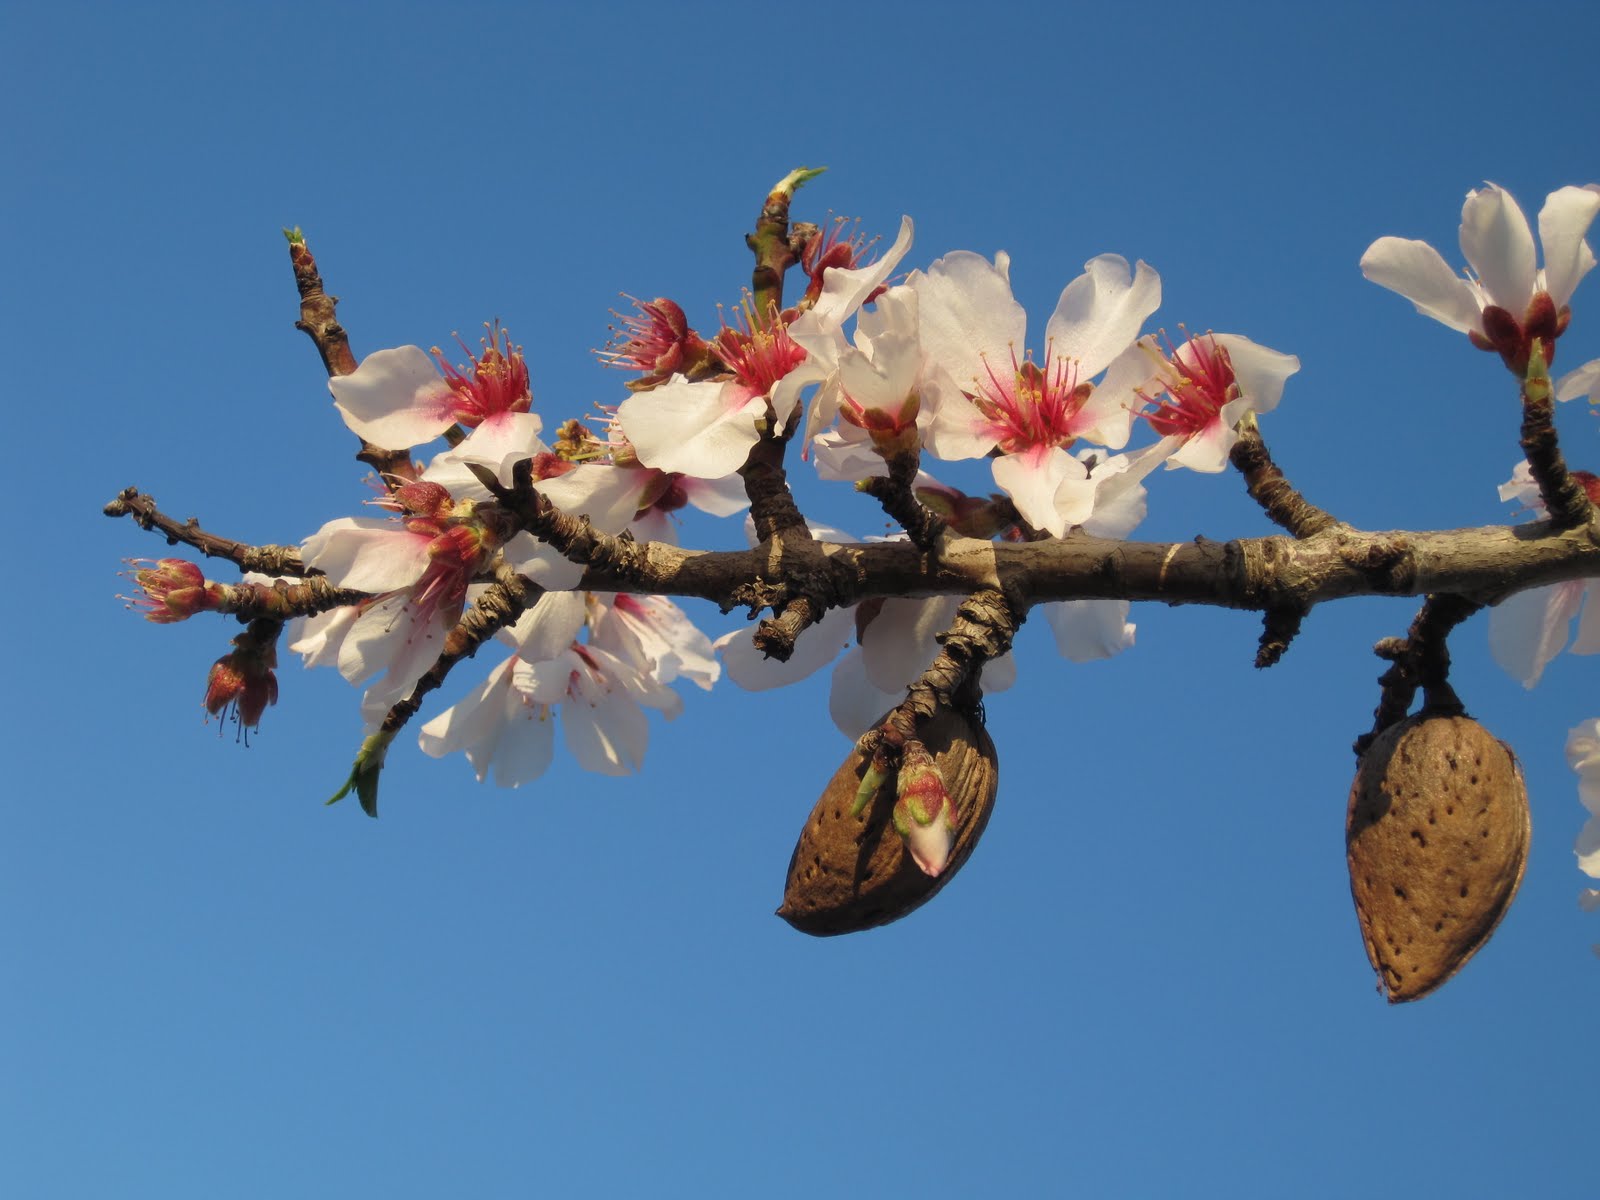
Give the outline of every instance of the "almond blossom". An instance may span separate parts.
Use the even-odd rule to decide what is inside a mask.
[[[1104,255],[1088,261],[1084,272],[1064,289],[1048,325],[1041,358],[1024,351],[1027,315],[1011,294],[1008,256],[1001,252],[993,263],[971,252],[956,252],[913,274],[906,284],[920,296],[920,340],[929,358],[953,380],[959,393],[944,400],[926,436],[929,452],[948,460],[995,454],[993,476],[1029,524],[1059,537],[1092,514],[1096,489],[1083,462],[1068,451],[1080,438],[1115,450],[1126,443],[1130,429],[1132,392],[1151,375],[1148,359],[1136,343],[1143,323],[1160,303],[1160,276],[1142,261],[1133,270],[1121,256]],[[1104,371],[1105,377],[1098,389],[1091,380]]]
[[[1489,637],[1492,656],[1505,671],[1529,689],[1535,687],[1548,663],[1566,646],[1573,618],[1583,611],[1571,649],[1574,654],[1600,654],[1600,579],[1578,579],[1519,591],[1496,604],[1489,613]],[[1509,481],[1498,488],[1501,501],[1516,501],[1537,518],[1543,518],[1546,511],[1526,460],[1517,464]],[[1587,472],[1575,471],[1571,474],[1582,484],[1592,500],[1600,504],[1600,479]]]
[[[1156,407],[1141,414],[1164,439],[1166,464],[1208,473],[1221,472],[1228,465],[1229,453],[1238,439],[1237,427],[1246,417],[1271,411],[1277,406],[1287,377],[1299,370],[1299,358],[1261,346],[1240,335],[1208,333],[1199,337],[1188,337],[1181,346],[1161,357],[1153,378],[1137,390],[1141,398]]]
[[[788,424],[804,390],[826,375],[815,363],[807,365],[807,350],[792,336],[782,314],[745,312],[737,327],[727,327],[711,343],[712,351],[731,374],[722,380],[694,381],[676,374],[658,387],[637,393],[619,406],[616,418],[643,465],[699,478],[718,478],[739,470],[770,421],[778,429]],[[884,282],[911,244],[911,223],[904,220],[900,236],[883,258],[867,267],[825,269],[823,287],[809,310],[812,326],[821,331],[840,329]]]
[[[1490,183],[1484,189],[1469,191],[1462,209],[1459,246],[1471,269],[1464,277],[1456,274],[1438,251],[1423,241],[1390,237],[1378,238],[1361,257],[1361,268],[1366,278],[1407,298],[1423,314],[1469,335],[1478,347],[1497,350],[1514,372],[1524,372],[1532,339],[1541,338],[1547,363],[1553,360],[1554,340],[1565,330],[1572,293],[1597,260],[1584,238],[1600,207],[1600,184],[1563,187],[1548,195],[1537,219],[1545,266],[1538,266],[1538,249],[1530,224],[1510,192]]]
[[[366,357],[352,374],[330,377],[329,387],[344,423],[367,443],[391,450],[403,450],[433,440],[455,424],[472,430],[514,413],[528,413],[532,400],[527,364],[520,347],[512,347],[507,332],[491,325],[480,354],[467,353],[472,366],[460,369],[448,363],[437,348],[430,356],[415,345],[377,351]]]
[[[661,597],[602,596],[551,592],[541,597],[505,636],[517,649],[465,698],[426,724],[418,735],[421,748],[433,757],[464,751],[482,782],[492,770],[497,786],[515,787],[541,776],[554,757],[554,723],[559,718],[567,748],[585,769],[610,775],[628,774],[641,766],[650,734],[645,709],[656,708],[672,720],[682,709],[682,698],[666,685],[680,676],[708,689],[720,673],[708,640],[671,601]],[[587,626],[588,640],[577,640]]]

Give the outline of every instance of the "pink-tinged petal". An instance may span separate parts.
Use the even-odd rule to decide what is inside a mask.
[[[431,537],[414,533],[389,520],[372,518],[339,518],[326,524],[302,543],[303,560],[307,566],[322,571],[334,586],[378,593],[409,587],[420,579],[430,562],[428,551]]]
[[[947,370],[957,385],[969,391],[972,381],[987,378],[990,363],[998,370],[1009,369],[1013,349],[1023,347],[1026,331],[1026,313],[1013,296],[1008,279],[1008,258],[1001,254],[993,264],[979,255],[960,250],[935,261],[926,272],[913,273],[907,285],[918,294],[921,343],[928,357]]]
[[[569,649],[585,625],[588,613],[583,594],[574,592],[546,592],[526,610],[509,631],[520,658],[529,662],[541,662],[555,659]]]
[[[1469,282],[1456,274],[1434,247],[1418,240],[1384,237],[1373,243],[1360,259],[1360,268],[1367,279],[1408,299],[1419,312],[1463,333],[1481,329],[1481,307],[1478,294]]]
[[[1586,655],[1600,653],[1600,581],[1589,580],[1584,583],[1584,602],[1571,652],[1575,654]]]
[[[1071,661],[1083,662],[1109,658],[1134,645],[1136,626],[1126,621],[1131,606],[1125,600],[1081,600],[1048,603],[1041,606],[1054,635],[1059,652]]]
[[[1283,353],[1258,344],[1241,335],[1227,334],[1213,334],[1213,341],[1226,350],[1241,394],[1252,402],[1247,411],[1255,413],[1266,413],[1274,410],[1280,401],[1286,379],[1300,369],[1300,361],[1297,356]]]
[[[997,485],[1007,492],[1024,520],[1034,528],[1046,530],[1059,538],[1070,526],[1087,520],[1093,511],[1094,488],[1082,463],[1060,447],[1046,447],[996,458],[992,462],[992,473]]]
[[[1144,321],[1160,306],[1161,282],[1157,272],[1140,260],[1131,275],[1125,258],[1109,253],[1086,262],[1084,273],[1067,285],[1047,326],[1047,343],[1050,356],[1077,360],[1080,380],[1096,376],[1138,339]]]
[[[510,681],[516,658],[507,658],[461,702],[424,725],[418,736],[421,749],[434,758],[464,750],[481,783],[493,768],[495,785],[514,788],[542,776],[553,759],[553,723],[542,707],[525,705]]]
[[[1589,403],[1600,405],[1600,359],[1596,359],[1579,367],[1557,380],[1555,393],[1558,400],[1567,401],[1581,397],[1586,398]]]
[[[415,345],[377,351],[365,358],[353,374],[331,377],[328,384],[343,420],[350,429],[367,442],[385,449],[402,450],[430,441],[455,423],[454,394],[428,355]]]
[[[1567,186],[1550,193],[1538,217],[1540,242],[1543,251],[1545,288],[1558,308],[1568,303],[1578,283],[1595,265],[1597,258],[1584,239],[1600,208],[1600,185],[1592,184],[1585,187]]]
[[[866,302],[871,293],[884,284],[911,247],[914,233],[914,224],[909,216],[903,216],[896,240],[881,259],[862,268],[830,268],[824,271],[824,289],[811,310],[821,326],[839,328]]]
[[[1460,242],[1462,250],[1491,301],[1520,318],[1534,294],[1537,275],[1537,249],[1529,223],[1513,196],[1496,185],[1490,184],[1483,189],[1469,192],[1462,211]]]
[[[960,601],[959,597],[945,596],[925,599],[893,597],[886,599],[861,636],[865,670],[874,687],[883,692],[902,691],[922,673],[938,653],[940,648],[936,638],[948,628]]]
[[[1215,420],[1187,439],[1166,461],[1169,468],[1183,467],[1202,473],[1219,473],[1227,467],[1232,446],[1238,441],[1238,434],[1224,418],[1230,405],[1225,407]]]
[[[753,627],[741,627],[717,639],[714,645],[730,680],[745,690],[759,691],[785,686],[803,679],[833,662],[854,637],[854,610],[848,608],[830,610],[819,622],[803,631],[796,640],[793,654],[786,663],[765,657],[752,643]]]
[[[854,648],[840,660],[832,675],[829,699],[829,713],[837,728],[849,738],[855,739],[868,730],[889,709],[906,698],[903,685],[892,692],[879,691],[870,681],[867,675],[862,649]]]
[[[1582,599],[1584,588],[1582,581],[1569,581],[1546,587],[1528,589],[1510,596],[1491,609],[1489,620],[1490,648],[1495,661],[1510,675],[1530,690],[1537,684],[1546,666],[1566,645],[1570,623]]]
[[[747,390],[734,383],[694,383],[675,375],[669,382],[651,391],[635,394],[618,406],[617,419],[643,465],[704,478],[722,477],[738,470],[759,438],[755,420],[765,413],[766,399],[749,396]]]

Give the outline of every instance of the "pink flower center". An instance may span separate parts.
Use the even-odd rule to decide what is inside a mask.
[[[716,354],[734,375],[739,383],[750,390],[751,395],[768,395],[775,384],[806,359],[808,352],[790,337],[787,326],[780,322],[750,330],[748,318],[741,317],[740,328],[725,327],[714,341]]]
[[[1141,391],[1139,396],[1156,405],[1156,410],[1142,414],[1161,436],[1193,436],[1217,421],[1223,406],[1241,395],[1227,351],[1207,335],[1199,338],[1188,338],[1181,350],[1173,352],[1168,342],[1169,353],[1160,374],[1165,400]]]
[[[1029,355],[1019,364],[1012,350],[1010,371],[997,370],[985,359],[987,378],[976,380],[978,391],[971,396],[1004,454],[1015,454],[1031,449],[1069,446],[1078,437],[1077,418],[1093,389],[1093,383],[1078,383],[1076,361],[1051,355],[1047,345],[1048,368],[1040,368]]]
[[[456,419],[463,427],[474,428],[487,419],[506,413],[529,411],[531,404],[531,388],[528,369],[522,350],[510,344],[508,333],[496,324],[487,327],[490,336],[482,341],[483,352],[475,356],[458,341],[471,361],[470,373],[448,363],[439,349],[435,348],[433,354],[446,381],[453,391],[453,407]]]

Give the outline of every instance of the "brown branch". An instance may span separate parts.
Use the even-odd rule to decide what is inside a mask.
[[[1450,594],[1429,594],[1404,639],[1385,639],[1374,646],[1374,653],[1393,664],[1380,678],[1381,693],[1372,730],[1357,739],[1353,748],[1358,757],[1389,727],[1407,716],[1419,687],[1425,691],[1425,708],[1446,715],[1458,715],[1465,710],[1448,681],[1449,657],[1446,638],[1455,627],[1484,607],[1481,603]]]
[[[934,513],[919,500],[913,490],[919,467],[919,452],[914,448],[908,452],[894,455],[888,459],[888,475],[871,477],[857,483],[857,488],[878,500],[885,513],[905,530],[913,544],[924,550],[932,550],[947,527],[944,518]]]
[[[1262,507],[1269,519],[1296,537],[1310,537],[1339,523],[1330,514],[1310,503],[1287,479],[1272,458],[1252,417],[1239,430],[1239,438],[1230,451],[1230,462],[1243,476],[1250,496]]]
[[[141,528],[163,534],[168,545],[186,544],[207,557],[221,558],[234,563],[244,572],[255,572],[272,576],[306,576],[322,574],[303,565],[298,548],[278,545],[256,546],[211,534],[202,529],[194,517],[181,522],[160,512],[153,498],[130,486],[104,507],[104,514],[111,517],[131,516]]]
[[[1562,455],[1553,421],[1553,389],[1539,340],[1535,339],[1521,391],[1523,408],[1520,444],[1552,524],[1557,528],[1568,528],[1587,524],[1595,520],[1596,512],[1583,486],[1569,471]]]
[[[317,349],[329,377],[352,374],[358,367],[345,330],[337,320],[336,309],[338,298],[327,293],[316,262],[301,232],[285,230],[289,243],[291,263],[300,300],[300,316],[294,325],[310,337]],[[417,472],[408,450],[388,450],[363,441],[357,459],[370,465],[386,485],[396,480],[406,482],[415,480]]]

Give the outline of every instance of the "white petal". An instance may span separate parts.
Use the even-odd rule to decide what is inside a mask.
[[[1131,606],[1125,600],[1081,600],[1048,603],[1041,606],[1055,637],[1059,652],[1071,661],[1082,662],[1112,657],[1134,644],[1136,627],[1126,620]]]
[[[1570,731],[1565,748],[1568,764],[1579,776],[1579,799],[1591,813],[1600,817],[1600,719],[1592,719],[1582,723]]]
[[[1241,394],[1252,402],[1247,412],[1264,413],[1274,410],[1280,401],[1285,381],[1300,369],[1300,361],[1296,356],[1283,353],[1258,344],[1243,336],[1231,334],[1213,334],[1214,342],[1227,351]]]
[[[609,533],[619,533],[636,514],[650,477],[645,471],[616,467],[602,463],[583,463],[566,472],[537,482],[535,488],[560,509],[569,514],[586,516],[598,530]]]
[[[704,478],[717,478],[739,470],[759,437],[755,420],[766,411],[766,399],[747,395],[747,390],[734,383],[692,383],[680,375],[653,390],[632,395],[618,407],[617,419],[643,465]]]
[[[1537,251],[1529,223],[1513,197],[1497,185],[1489,184],[1483,189],[1469,192],[1463,208],[1460,235],[1461,248],[1492,303],[1506,309],[1520,320],[1534,293],[1537,271]]]
[[[819,622],[801,632],[796,640],[793,654],[786,663],[763,656],[752,643],[753,627],[742,627],[718,638],[714,644],[730,679],[741,688],[756,691],[785,686],[805,678],[832,662],[854,636],[854,609],[831,609]]]
[[[414,345],[376,351],[361,362],[354,374],[330,377],[329,386],[344,422],[351,430],[371,444],[390,450],[404,450],[431,440],[455,423],[454,394],[426,353]]]
[[[1202,473],[1215,473],[1223,471],[1228,465],[1231,448],[1238,440],[1238,434],[1224,418],[1230,406],[1224,406],[1223,412],[1199,431],[1185,439],[1182,444],[1167,460],[1168,468],[1183,467]]]
[[[1085,272],[1066,286],[1047,327],[1048,353],[1053,357],[1067,357],[1078,361],[1080,380],[1097,375],[1137,340],[1144,321],[1160,306],[1161,282],[1158,273],[1141,260],[1131,276],[1126,259],[1116,254],[1100,255],[1085,264]]]
[[[1131,345],[1110,364],[1103,379],[1095,388],[1074,422],[1074,431],[1082,438],[1110,449],[1121,449],[1128,440],[1133,418],[1147,403],[1139,393],[1148,389],[1156,377],[1160,356],[1152,338],[1143,338]]]
[[[867,266],[853,269],[833,268],[825,271],[823,289],[811,311],[816,314],[820,326],[838,328],[865,303],[869,295],[886,281],[909,249],[913,241],[914,226],[910,216],[903,216],[897,238],[882,258]]]
[[[525,531],[518,531],[502,549],[508,563],[539,586],[552,591],[564,591],[572,588],[581,580],[585,567],[569,560],[552,546],[540,541]]]
[[[1558,308],[1568,303],[1577,285],[1595,264],[1597,258],[1584,239],[1600,208],[1600,185],[1585,187],[1564,187],[1549,195],[1539,215],[1540,241],[1543,253],[1545,286]]]
[[[867,677],[876,689],[886,693],[901,692],[923,672],[940,651],[936,637],[947,630],[961,601],[959,597],[943,596],[924,599],[895,597],[887,598],[866,628],[861,639]]]
[[[411,532],[393,521],[370,518],[339,518],[326,524],[301,544],[304,564],[322,571],[334,586],[378,593],[409,587],[421,577],[430,562],[428,551],[431,537]]]
[[[1009,373],[1013,353],[1022,353],[1026,330],[1026,312],[1014,298],[1005,271],[976,254],[960,250],[936,260],[925,273],[915,272],[906,285],[918,293],[921,343],[928,357],[944,368],[962,389],[973,392],[977,380],[987,380],[989,368]]]
[[[1592,877],[1600,878],[1600,816],[1590,817],[1581,830],[1574,847],[1579,869]]]
[[[948,461],[985,457],[998,441],[981,411],[951,382],[948,387],[939,387],[939,399],[931,420],[923,435],[926,452]],[[940,369],[940,374],[947,380],[949,375]]]
[[[520,658],[531,663],[552,660],[568,651],[583,628],[587,618],[587,607],[582,594],[574,592],[546,592],[522,614],[510,632]]]
[[[855,739],[870,728],[890,709],[905,698],[903,686],[892,693],[879,691],[867,678],[862,649],[856,648],[840,660],[832,675],[829,702],[829,713],[837,728],[848,737]]]
[[[1584,581],[1584,601],[1571,651],[1575,654],[1586,655],[1600,653],[1600,579]]]
[[[992,474],[998,486],[1005,490],[1026,522],[1055,536],[1063,536],[1069,526],[1087,520],[1093,510],[1094,488],[1082,463],[1060,447],[1045,447],[997,458],[992,461]]]
[[[599,774],[622,775],[636,771],[642,764],[649,737],[648,719],[643,710],[623,689],[596,694],[590,703],[569,702],[561,706],[561,719],[568,749],[585,769]]]
[[[1567,401],[1584,396],[1590,404],[1600,405],[1600,359],[1595,359],[1577,368],[1557,381],[1555,394],[1558,400]]]
[[[1495,661],[1509,674],[1530,689],[1536,685],[1546,665],[1559,653],[1567,641],[1569,626],[1583,595],[1582,581],[1568,581],[1555,585],[1528,589],[1510,596],[1491,609],[1489,620],[1490,648]]]
[[[1469,282],[1456,274],[1434,247],[1418,240],[1384,237],[1373,243],[1360,259],[1360,268],[1367,279],[1410,300],[1419,312],[1462,332],[1481,330],[1481,306],[1478,293]]]

